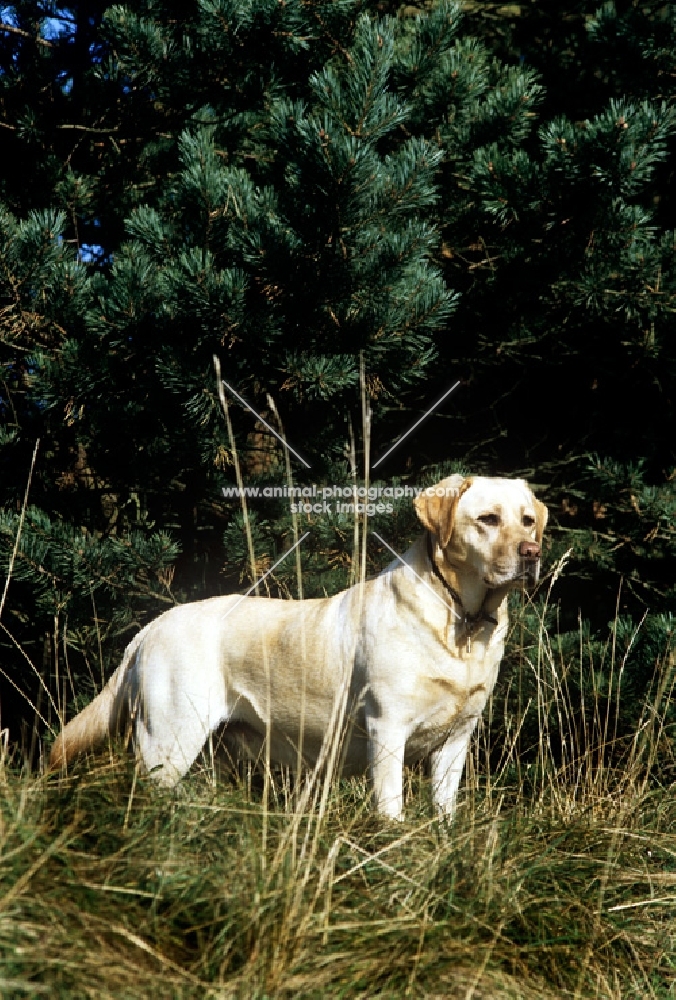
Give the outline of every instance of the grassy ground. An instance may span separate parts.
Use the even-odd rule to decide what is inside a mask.
[[[667,651],[646,686],[646,701],[631,732],[619,725],[623,668],[611,642],[607,660],[597,663],[581,637],[579,655],[571,658],[546,633],[544,610],[527,639],[523,614],[513,633],[511,661],[502,666],[503,679],[482,720],[466,769],[457,816],[449,826],[434,817],[424,776],[407,771],[407,819],[391,824],[370,813],[366,783],[308,776],[293,788],[287,775],[235,773],[204,761],[171,793],[138,774],[129,756],[117,750],[80,762],[68,776],[31,774],[0,738],[0,997],[77,1000],[194,1000],[213,997],[243,1000],[417,998],[428,1000],[659,1000],[676,999],[676,762],[673,731],[664,723],[674,687],[674,654]]]
[[[111,752],[80,764],[68,778],[31,776],[4,752],[0,766],[0,990],[2,997],[125,998],[436,998],[659,998],[676,997],[676,804],[673,745],[660,714],[671,693],[666,662],[635,731],[608,762],[594,735],[608,738],[608,712],[590,728],[566,700],[544,658],[537,668],[539,696],[527,709],[541,714],[540,745],[523,758],[516,739],[504,740],[505,753],[496,755],[486,722],[474,746],[457,817],[450,828],[435,821],[424,777],[408,773],[407,821],[389,824],[369,813],[366,784],[358,781],[291,787],[278,773],[262,786],[203,764],[173,793],[163,792],[138,775],[126,754]],[[555,764],[544,719],[558,713],[569,728]]]

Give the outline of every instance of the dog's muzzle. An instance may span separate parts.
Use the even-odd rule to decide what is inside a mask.
[[[539,544],[536,542],[525,540],[519,544],[518,554],[521,558],[528,561],[535,561],[539,559],[541,554],[541,550]]]
[[[525,564],[525,571],[524,576],[528,584],[533,585],[537,583],[539,572],[539,562],[541,554],[541,548],[538,543],[530,540],[524,540],[519,543],[518,554],[520,558]]]

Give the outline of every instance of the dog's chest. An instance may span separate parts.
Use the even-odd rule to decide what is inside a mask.
[[[502,643],[498,646],[476,641],[472,645],[471,655],[449,655],[430,664],[419,679],[412,698],[414,713],[411,719],[407,744],[407,757],[423,756],[442,744],[450,737],[473,726],[481,714],[495,684],[502,655]]]

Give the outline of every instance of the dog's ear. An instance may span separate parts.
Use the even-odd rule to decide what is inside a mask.
[[[548,518],[548,509],[545,504],[533,497],[535,511],[536,525],[536,539],[539,545],[541,545],[544,532]]]
[[[428,495],[425,489],[413,502],[419,519],[425,528],[433,533],[437,538],[442,548],[446,548],[451,540],[457,507],[460,498],[472,484],[472,479],[456,474],[446,478],[429,488],[433,495]]]

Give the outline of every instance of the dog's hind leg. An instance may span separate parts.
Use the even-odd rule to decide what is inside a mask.
[[[163,696],[167,693],[156,689],[147,692],[143,700],[142,707],[135,720],[133,741],[142,765],[162,785],[173,786],[186,774],[204,746],[210,735],[228,716],[223,687],[200,692],[173,689],[169,698]]]
[[[192,732],[173,732],[165,730],[158,733],[151,730],[143,720],[139,720],[135,726],[134,744],[142,766],[158,783],[168,787],[174,786],[187,772],[199,754],[210,733],[201,728]]]

